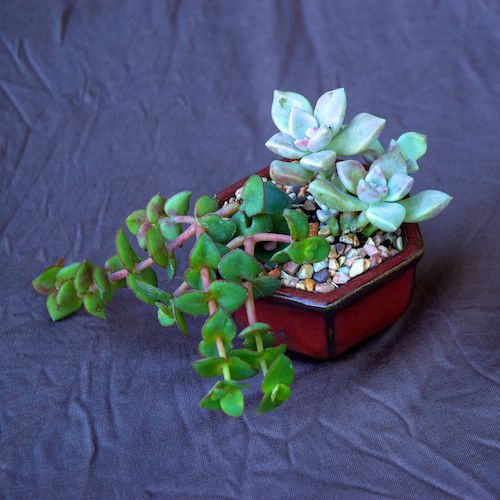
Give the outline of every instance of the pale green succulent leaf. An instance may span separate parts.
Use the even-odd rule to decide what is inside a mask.
[[[439,214],[453,199],[449,194],[436,190],[425,190],[399,202],[406,210],[405,222],[420,222],[431,218]]]
[[[289,131],[289,119],[291,111],[294,106],[312,114],[313,112],[312,106],[306,98],[300,94],[294,92],[275,90],[274,92],[271,113],[273,121],[277,127],[281,132],[288,133]]]
[[[366,212],[367,219],[376,227],[384,231],[393,232],[397,230],[401,225],[405,217],[406,210],[401,204],[397,203],[378,202],[369,206]]]
[[[372,165],[369,170],[366,176],[365,181],[376,186],[387,186],[387,180],[384,174],[381,169],[378,165]]]
[[[357,195],[360,200],[366,203],[370,204],[379,202],[383,197],[387,191],[387,188],[383,187],[381,188],[367,182],[363,179],[361,179],[358,184],[357,189]],[[381,191],[381,189],[385,189],[385,191]]]
[[[304,110],[299,107],[293,106],[290,114],[289,121],[289,134],[296,139],[300,139],[304,137],[307,130],[312,127],[318,127],[318,123],[315,117],[310,113]]]
[[[320,124],[330,128],[332,135],[335,135],[339,130],[342,125],[346,111],[346,94],[344,88],[339,88],[325,93],[318,99],[314,111],[314,115]]]
[[[279,160],[274,160],[270,166],[270,176],[272,180],[287,186],[302,186],[308,183],[311,179],[313,175],[313,172],[305,169],[298,163],[294,162],[286,162]]]
[[[328,146],[328,149],[336,151],[338,155],[348,156],[358,154],[367,149],[370,144],[380,135],[385,125],[386,120],[367,113],[360,113],[353,118],[350,123],[335,136]]]
[[[378,167],[382,171],[384,176],[388,181],[396,172],[407,174],[407,170],[406,163],[402,157],[398,154],[392,152],[388,152],[376,159],[372,164],[370,168],[371,169]]]
[[[339,178],[344,187],[351,193],[354,194],[356,193],[357,187],[359,181],[365,178],[366,174],[365,168],[363,166],[359,161],[353,160],[346,160],[337,163],[336,168]]]
[[[387,185],[388,189],[388,192],[383,201],[398,201],[404,198],[410,191],[413,185],[414,179],[406,174],[400,173],[395,173],[390,179]]]
[[[384,154],[385,152],[384,148],[378,139],[370,144],[366,150],[361,153],[365,159],[367,161],[370,163],[376,160],[380,156]]]
[[[322,150],[329,144],[332,139],[333,135],[330,129],[325,126],[321,126],[311,137],[308,142],[308,149],[314,153]]]
[[[408,132],[403,134],[398,138],[397,142],[400,148],[402,156],[406,160],[410,159],[417,160],[423,156],[427,151],[427,139],[426,135],[420,133],[414,132]]]
[[[299,159],[306,155],[307,153],[298,149],[294,144],[294,138],[286,133],[277,133],[270,138],[265,144],[265,145],[269,150],[278,155],[288,159]]]
[[[406,160],[407,170],[408,174],[413,174],[417,172],[419,170],[419,166],[416,160],[409,158],[411,159]]]
[[[361,211],[366,209],[368,205],[357,198],[343,191],[333,184],[332,183],[322,179],[315,179],[309,186],[309,192],[319,201],[330,208],[333,208],[340,211]]]
[[[326,150],[310,154],[304,157],[300,161],[300,165],[304,168],[311,171],[323,171],[327,170],[331,168],[335,165],[336,157],[336,151],[330,151]]]

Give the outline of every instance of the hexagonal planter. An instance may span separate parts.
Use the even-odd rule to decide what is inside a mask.
[[[416,266],[424,251],[422,237],[417,224],[404,223],[402,229],[405,245],[401,252],[353,279],[332,292],[324,294],[319,294],[283,287],[270,297],[256,301],[256,310],[259,321],[268,323],[280,343],[285,343],[291,351],[322,359],[332,358],[389,326],[403,315],[409,304],[413,290]],[[219,200],[223,202],[232,196],[236,190],[244,184],[246,177],[218,194]],[[233,315],[240,328],[247,327],[245,310],[241,309]],[[256,172],[259,176],[267,176],[269,167]]]

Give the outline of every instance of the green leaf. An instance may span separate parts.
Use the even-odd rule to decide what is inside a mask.
[[[93,272],[93,281],[96,287],[100,294],[101,298],[105,304],[109,302],[112,298],[114,294],[115,290],[114,284],[109,281],[106,273],[101,267],[96,266]]]
[[[259,371],[261,361],[264,361],[269,367],[277,357],[286,352],[287,347],[284,343],[275,347],[269,347],[258,353],[255,349],[238,349],[230,351],[230,356],[242,359],[254,369]],[[251,338],[255,337],[248,337],[247,340]]]
[[[134,294],[138,299],[144,302],[149,305],[155,305],[156,301],[148,295],[143,292],[141,288],[137,284],[137,278],[133,274],[129,274],[126,278],[127,286]]]
[[[144,209],[140,209],[133,212],[127,217],[126,221],[126,225],[131,234],[136,236],[138,232],[141,225],[145,222],[146,218]]]
[[[371,224],[384,231],[393,232],[397,230],[400,227],[404,220],[406,211],[400,202],[396,203],[396,202],[389,203],[385,202],[379,202],[371,205],[366,212],[366,216]]]
[[[397,202],[406,209],[405,222],[420,222],[434,217],[447,207],[453,198],[449,195],[441,191],[433,190],[425,190],[406,199]]]
[[[295,263],[300,264],[307,262],[319,262],[327,258],[330,251],[330,244],[324,239],[320,237],[311,237],[299,242],[294,242],[288,249],[288,253],[290,257]]]
[[[188,335],[188,329],[187,325],[186,320],[182,311],[181,311],[176,307],[174,303],[171,304],[171,305],[174,315],[175,320],[177,324],[179,331],[184,335]]]
[[[320,124],[329,127],[334,136],[339,130],[343,123],[346,111],[346,94],[344,88],[339,88],[334,90],[328,91],[319,98],[314,109],[314,115]]]
[[[290,261],[291,260],[288,251],[291,245],[287,245],[286,247],[274,253],[272,257],[271,258],[271,263],[278,264],[283,264]]]
[[[137,273],[136,271],[135,275],[138,279],[146,283],[155,287],[158,285],[158,281],[157,276],[154,270],[150,267],[149,267]]]
[[[57,297],[61,290],[52,292],[47,298],[46,306],[50,316],[53,321],[57,321],[66,317],[78,311],[82,305],[82,301],[76,294],[73,289],[73,292],[64,293],[65,296],[63,301],[59,305],[57,302]],[[70,280],[62,284],[61,288],[64,286],[74,288]]]
[[[383,130],[386,122],[386,120],[367,113],[360,113],[353,118],[349,124],[342,129],[333,139],[328,146],[328,149],[336,151],[337,155],[344,156],[350,156],[358,154],[365,150],[376,140]]]
[[[167,277],[169,281],[173,280],[176,274],[177,268],[177,261],[175,256],[173,252],[169,254],[169,258],[166,270],[167,270]]]
[[[283,191],[276,187],[276,185],[271,182],[264,182],[264,212],[271,215],[273,217],[273,221],[276,222],[277,218],[281,218],[284,209],[290,207],[292,203],[290,197]]]
[[[265,232],[270,232],[273,228],[273,220],[270,214],[262,214],[256,215],[250,218],[245,215],[245,213],[240,211],[235,213],[232,217],[232,220],[236,223],[238,235],[250,236],[256,233]]]
[[[238,357],[231,357],[228,361],[229,368],[231,377],[234,380],[244,380],[256,376],[257,372],[252,366],[242,359]]]
[[[120,228],[117,233],[116,240],[116,246],[117,254],[124,267],[130,272],[133,272],[135,265],[140,261],[133,249],[126,236],[124,231]]]
[[[188,268],[184,274],[184,279],[192,289],[202,291],[204,291],[203,283],[201,277],[200,268]],[[216,275],[214,271],[209,268],[209,274],[211,283],[216,279]]]
[[[93,265],[88,261],[84,261],[80,266],[77,271],[75,275],[74,282],[74,287],[77,293],[81,295],[86,294],[93,280]]]
[[[243,304],[246,298],[247,294],[246,288],[238,284],[226,281],[218,280],[211,283],[209,289],[210,297],[214,299],[217,303],[219,305],[225,308],[228,312],[232,313],[239,309]]]
[[[191,195],[191,192],[187,191],[183,191],[174,195],[167,200],[164,206],[164,211],[170,216],[181,215],[185,215],[188,213]]]
[[[32,281],[32,285],[36,292],[40,294],[47,295],[51,293],[55,288],[56,278],[61,269],[61,265],[54,265],[46,269],[36,278]]]
[[[309,192],[320,202],[330,208],[333,208],[340,211],[361,211],[367,209],[367,204],[361,201],[356,197],[346,193],[330,182],[320,179],[315,179],[309,186]]]
[[[263,298],[271,295],[281,287],[281,281],[278,279],[268,275],[261,275],[252,281],[254,293],[254,298],[257,299]]]
[[[263,380],[261,387],[264,393],[271,393],[277,384],[291,385],[294,379],[294,368],[289,358],[285,354],[280,354],[271,365],[266,375]]]
[[[332,236],[339,236],[341,232],[338,219],[334,217],[331,217],[328,222],[329,228]]]
[[[240,249],[235,249],[226,254],[220,261],[219,266],[219,272],[223,278],[232,281],[236,281],[247,280],[252,281],[260,274],[261,270],[259,263],[256,259]]]
[[[283,210],[283,214],[288,224],[293,241],[294,240],[302,240],[308,237],[309,233],[309,226],[308,221],[306,216],[302,210],[294,210],[287,208]]]
[[[132,291],[135,293],[138,298],[144,301],[149,304],[153,305],[157,302],[162,302],[167,304],[171,303],[172,295],[166,291],[156,287],[140,279],[135,275],[130,275],[127,278],[127,282]]]
[[[219,204],[217,197],[210,197],[207,195],[202,195],[197,201],[195,205],[194,213],[196,218],[200,218],[205,215],[217,211]]]
[[[264,184],[260,176],[256,175],[253,175],[248,178],[243,187],[241,198],[243,201],[240,208],[245,212],[248,217],[252,217],[263,212],[264,211],[265,203]]]
[[[124,266],[116,254],[108,259],[105,263],[105,269],[111,274],[120,271],[124,269]],[[121,279],[115,282],[115,287],[122,288],[126,287],[126,279]]]
[[[156,303],[157,309],[157,314],[158,320],[161,326],[169,327],[176,323],[176,319],[175,319],[172,307],[160,303]]]
[[[165,269],[168,266],[170,257],[170,252],[165,243],[165,241],[158,227],[156,226],[151,226],[147,232],[147,246],[149,254],[156,264]]]
[[[166,240],[171,241],[175,240],[182,232],[182,227],[180,223],[176,223],[172,221],[173,220],[167,217],[163,217],[165,218],[161,218],[158,224],[160,231],[162,235]]]
[[[194,316],[207,315],[209,314],[209,310],[208,305],[209,295],[205,293],[197,291],[190,291],[180,295],[174,299],[174,303],[177,308],[183,312]]]
[[[248,384],[243,384],[243,383],[230,380],[225,381],[218,381],[210,391],[200,403],[203,408],[211,410],[217,410],[221,409],[219,402],[223,397],[237,390],[241,390],[248,387]]]
[[[357,193],[357,188],[359,181],[364,179],[366,176],[366,171],[364,167],[361,163],[356,160],[345,160],[337,163],[336,167],[339,178],[343,185],[350,193],[355,194]]]
[[[273,402],[277,400],[278,401],[283,402],[287,400],[291,395],[291,391],[290,387],[284,384],[279,384],[277,385],[276,385],[271,394],[271,399]]]
[[[334,167],[336,159],[336,151],[323,150],[308,155],[304,157],[300,160],[300,165],[304,168],[310,170],[314,172],[329,172]]]
[[[313,113],[312,106],[306,98],[300,94],[293,92],[275,90],[273,96],[273,101],[271,111],[273,121],[277,127],[281,132],[288,133],[289,131],[289,118],[293,107],[297,107],[311,114]]]
[[[57,287],[63,282],[74,278],[79,268],[82,263],[77,262],[61,268],[57,274],[55,283]]]
[[[221,217],[214,214],[209,214],[199,219],[199,224],[205,227],[206,231],[210,238],[216,242],[222,243],[226,243],[230,241],[236,232],[236,225],[234,221],[230,219]]]
[[[98,318],[103,319],[106,317],[105,312],[103,300],[97,291],[90,291],[85,294],[83,300],[83,304],[87,312],[92,315]]]
[[[269,331],[270,326],[264,323],[257,322],[250,325],[240,332],[238,336],[244,339],[243,344],[245,348],[257,351],[257,345],[255,339],[256,334],[260,335],[262,341],[263,347],[270,347],[274,345],[274,334]]]
[[[158,223],[160,219],[164,214],[163,208],[165,203],[164,197],[159,194],[155,194],[148,203],[146,209],[146,217],[148,221],[152,224]]]
[[[152,226],[152,224],[148,221],[146,221],[139,227],[137,235],[137,240],[139,245],[142,250],[146,250],[147,248],[147,235],[148,231]]]
[[[226,415],[236,418],[242,416],[244,409],[244,398],[243,393],[237,389],[227,394],[220,399],[220,406]]]
[[[200,375],[207,378],[221,376],[223,367],[226,363],[226,359],[219,357],[209,357],[209,358],[198,360],[192,363],[194,370]]]
[[[231,342],[236,333],[236,327],[234,322],[228,313],[220,307],[211,317],[207,319],[202,329],[202,335],[205,340],[214,340],[218,337],[227,342]]]
[[[288,186],[304,186],[312,179],[314,172],[304,169],[299,163],[293,162],[286,162],[279,160],[274,160],[271,164],[269,174],[272,180],[281,184]]]
[[[189,258],[189,263],[191,268],[198,269],[205,266],[216,270],[220,260],[220,255],[216,246],[207,234],[203,233],[198,238],[191,251]]]
[[[426,135],[415,132],[408,132],[403,134],[398,138],[397,142],[400,148],[402,156],[406,160],[412,159],[413,160],[417,160],[424,155],[427,151],[427,140]]]
[[[371,172],[378,166],[382,171],[385,177],[388,181],[395,173],[407,174],[407,167],[406,163],[400,154],[393,152],[388,152],[378,158],[374,161],[370,167]]]

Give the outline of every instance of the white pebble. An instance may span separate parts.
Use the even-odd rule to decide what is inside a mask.
[[[358,259],[353,262],[351,267],[349,271],[349,276],[352,278],[357,276],[361,274],[365,271],[365,259]]]

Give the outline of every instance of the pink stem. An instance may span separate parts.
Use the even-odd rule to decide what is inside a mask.
[[[184,293],[185,292],[190,288],[188,283],[184,281],[183,281],[181,285],[173,292],[173,296],[176,297]]]

